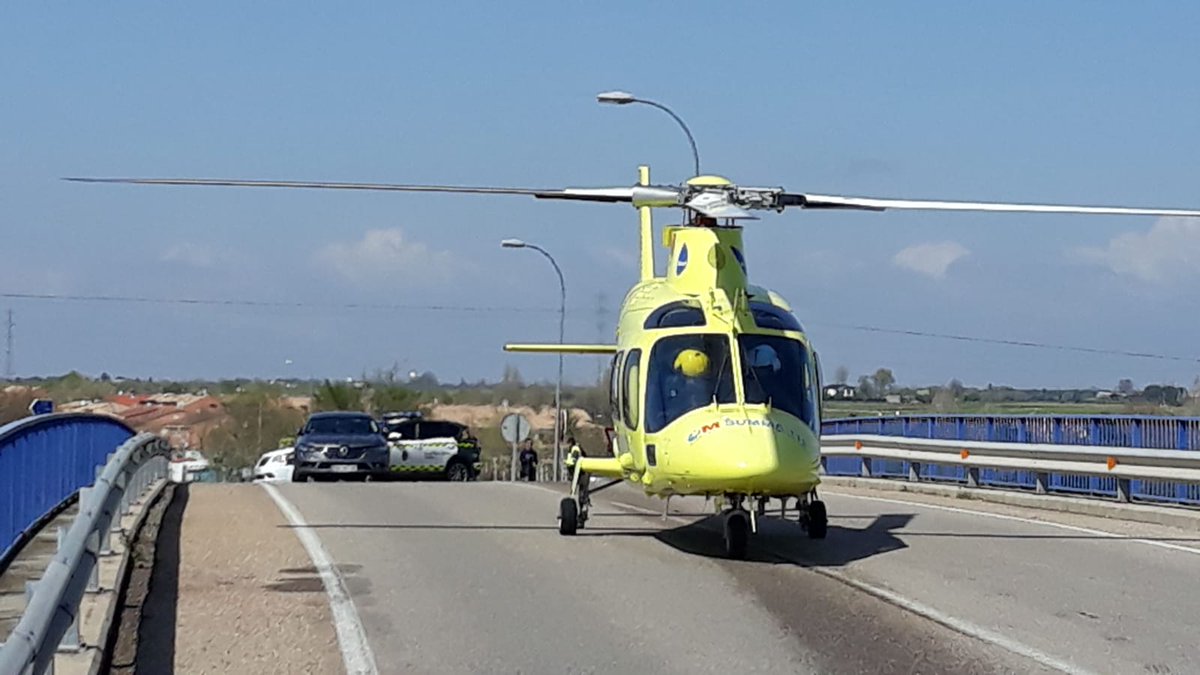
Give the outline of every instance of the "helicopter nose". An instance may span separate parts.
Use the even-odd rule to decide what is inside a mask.
[[[763,413],[742,410],[697,424],[671,453],[672,468],[699,475],[708,475],[722,481],[748,481],[776,487],[776,483],[790,481],[796,476],[815,476],[819,466],[819,442],[809,427],[790,417],[777,413]]]

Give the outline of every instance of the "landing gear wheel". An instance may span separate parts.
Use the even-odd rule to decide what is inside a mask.
[[[573,498],[567,497],[562,499],[560,503],[559,524],[559,531],[561,535],[567,536],[571,536],[576,534],[579,522],[579,512],[578,505]]]
[[[727,557],[740,560],[745,559],[748,545],[749,529],[748,515],[741,509],[727,511],[724,521],[724,530],[725,548]]]
[[[810,539],[822,539],[826,538],[827,532],[828,520],[826,507],[823,501],[815,500],[808,505],[808,535]]]

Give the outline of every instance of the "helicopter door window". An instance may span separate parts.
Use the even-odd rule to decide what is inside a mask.
[[[614,357],[610,369],[610,408],[614,427],[621,418],[621,403],[619,394],[621,367],[621,359],[624,352],[618,352]]]
[[[810,380],[809,395],[815,403],[816,409],[816,418],[812,424],[813,428],[819,430],[824,417],[823,402],[821,395],[823,377],[820,357],[818,353],[813,351],[812,376]]]
[[[755,334],[742,334],[738,339],[742,365],[742,380],[747,404],[768,404],[774,409],[789,413],[811,426],[815,424],[817,418],[813,372],[806,347],[799,341],[787,337]]]
[[[646,400],[644,412],[647,433],[658,432],[686,413],[713,403],[733,403],[736,397],[732,371],[729,341],[724,334],[693,334],[671,336],[660,339],[651,350],[646,377]]]
[[[640,412],[639,399],[639,372],[641,349],[635,349],[630,351],[626,357],[623,370],[624,374],[622,380],[623,418],[627,427],[632,430],[637,430],[639,423]]]

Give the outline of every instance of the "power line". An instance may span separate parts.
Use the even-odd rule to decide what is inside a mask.
[[[1089,353],[1192,363],[1200,363],[1200,358],[1110,349],[1095,348],[1028,341],[960,335],[850,324],[832,324],[816,323],[812,325],[823,325],[829,327],[860,331],[942,339],[966,342],[994,344],[1009,346]]]
[[[325,309],[461,312],[470,313],[557,313],[554,308],[449,305],[435,304],[349,303],[323,303],[292,301],[272,301],[248,299],[217,299],[139,296],[30,293],[0,293],[0,299],[127,303],[166,305],[266,307],[302,309]],[[1191,363],[1200,363],[1200,358],[1123,350],[1096,348],[1029,341],[941,333],[856,324],[805,322],[812,325],[866,332],[1009,346]],[[609,312],[603,305],[603,299],[599,299],[598,306],[594,309],[599,323]],[[8,356],[11,362],[12,342],[11,309],[10,311]]]
[[[537,313],[558,313],[556,309],[532,307],[471,306],[376,303],[325,303],[239,299],[217,299],[100,295],[86,295],[27,293],[0,293],[0,297],[9,299],[154,304],[261,307],[320,309],[357,309],[414,311]]]

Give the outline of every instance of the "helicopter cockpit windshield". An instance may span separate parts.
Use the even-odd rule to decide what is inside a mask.
[[[645,420],[647,432],[652,433],[659,431],[686,413],[713,403],[734,403],[736,397],[728,336],[721,334],[691,334],[665,337],[656,342],[651,352],[646,384],[647,395]]]
[[[817,418],[817,386],[815,373],[804,345],[797,340],[782,336],[755,334],[744,334],[737,337],[742,368],[742,378],[746,404],[769,404],[772,408],[792,414],[809,426],[815,426]]]
[[[690,334],[663,337],[652,348],[647,371],[645,421],[647,433],[655,433],[690,411],[715,403],[734,403],[737,399],[732,367],[729,336],[722,334]],[[818,387],[815,369],[803,342],[784,336],[757,334],[743,334],[737,337],[742,384],[746,404],[767,404],[773,409],[789,413],[811,427],[817,425]]]

